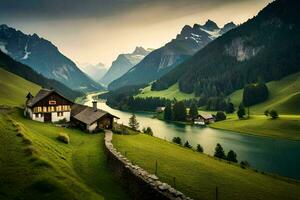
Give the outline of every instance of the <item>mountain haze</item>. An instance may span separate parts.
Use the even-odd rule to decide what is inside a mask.
[[[108,71],[100,81],[102,83],[105,85],[107,85],[116,79],[122,76],[123,75],[134,66],[140,62],[144,57],[148,55],[151,51],[152,50],[148,49],[147,50],[142,47],[136,47],[136,48],[133,53],[127,54],[120,54],[117,58],[112,64]]]
[[[148,83],[159,78],[171,70],[176,66],[181,63],[185,60],[190,57],[209,43],[218,37],[225,32],[235,27],[236,26],[232,23],[225,25],[224,28],[219,28],[215,22],[208,20],[204,25],[194,24],[194,26],[192,27],[188,25],[184,26],[180,34],[178,34],[176,38],[171,41],[164,46],[152,52],[147,56],[138,64],[131,69],[125,74],[121,77],[110,84],[108,88],[112,90],[125,86],[132,85],[138,85]]]
[[[75,63],[61,53],[59,52],[58,48],[51,43],[51,42],[39,37],[37,34],[27,35],[6,25],[0,25],[0,50],[14,59],[20,62],[29,66],[36,71],[41,74],[48,78],[57,80],[69,87],[75,90],[88,91],[100,90],[102,88],[99,84],[92,80],[77,67]]]

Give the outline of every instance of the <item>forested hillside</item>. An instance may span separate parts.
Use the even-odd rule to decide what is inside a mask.
[[[279,79],[300,70],[300,20],[298,16],[300,5],[299,1],[283,0],[279,0],[271,3],[265,8],[255,17],[249,20],[235,29],[230,31],[209,44],[195,55],[155,82],[152,86],[152,90],[163,90],[178,82],[180,91],[187,93],[191,93],[195,92],[196,96],[210,97],[222,95],[227,95],[236,90],[242,88],[249,83],[254,83],[261,80],[266,82]]]

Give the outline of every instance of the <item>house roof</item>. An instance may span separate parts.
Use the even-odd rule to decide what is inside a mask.
[[[208,113],[203,113],[198,115],[204,119],[210,119],[214,118],[212,114]]]
[[[30,107],[34,105],[41,100],[46,97],[54,91],[52,90],[44,89],[44,88],[42,89],[37,93],[35,97],[29,99],[27,103],[27,107],[28,106]]]
[[[86,124],[91,124],[98,120],[102,117],[106,115],[109,115],[115,118],[119,118],[107,112],[100,109],[95,110],[91,107],[86,106],[78,104],[73,104],[71,108],[71,117],[75,118],[77,120]]]
[[[73,102],[69,100],[55,91],[56,90],[51,90],[43,88],[36,94],[37,95],[31,98],[27,101],[27,106],[30,107],[34,106],[35,104],[48,96],[53,93],[55,93],[62,97],[63,98],[70,102]]]

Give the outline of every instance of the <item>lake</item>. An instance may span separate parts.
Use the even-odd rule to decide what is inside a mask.
[[[141,128],[150,126],[153,131],[155,136],[166,140],[171,141],[173,137],[180,137],[184,143],[187,139],[194,148],[198,144],[202,145],[206,154],[213,155],[216,144],[220,143],[223,147],[226,153],[231,149],[237,153],[237,159],[240,161],[245,160],[249,162],[252,168],[258,169],[259,171],[263,171],[293,178],[300,180],[300,141],[294,141],[282,139],[278,139],[241,134],[229,131],[214,129],[207,127],[202,128],[197,126],[186,125],[167,122],[153,118],[152,119],[153,114],[147,113],[136,113],[137,119]],[[132,113],[125,112],[111,108],[102,101],[98,101],[98,108],[106,111],[120,118],[117,122],[122,123],[127,125],[130,117]],[[85,105],[92,106],[92,97],[96,94],[91,94],[86,97]]]

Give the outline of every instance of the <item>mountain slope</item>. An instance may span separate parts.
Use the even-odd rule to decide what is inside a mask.
[[[33,94],[36,94],[40,88],[41,87],[20,77],[5,70],[1,68],[0,69],[0,104],[2,105],[15,106],[20,106],[24,104],[26,99],[27,98],[25,98],[28,93],[29,92]]]
[[[238,89],[243,88],[246,83],[256,82],[259,79],[266,81],[276,80],[300,70],[300,23],[298,11],[300,8],[300,2],[289,0],[278,0],[271,3],[265,8],[255,17],[237,28],[225,34],[214,41],[201,50],[191,58],[177,67],[169,73],[157,80],[152,86],[152,90],[163,90],[178,82],[180,90],[187,93],[194,93],[199,96],[217,96],[221,94],[229,94]]]
[[[193,27],[187,25],[183,27],[181,33],[177,35],[176,39],[174,39],[168,43],[164,46],[152,52],[147,56],[138,64],[131,69],[125,74],[121,77],[110,84],[108,88],[112,90],[125,86],[132,85],[138,85],[148,83],[160,77],[168,72],[176,66],[191,56],[223,33],[236,26],[232,23],[225,25],[222,29],[217,26],[213,21],[209,20],[202,26],[196,23]]]
[[[105,85],[107,85],[110,83],[123,75],[134,66],[137,64],[146,56],[152,51],[150,50],[146,50],[142,47],[136,47],[136,48],[133,53],[129,54],[122,54],[117,57],[117,58],[112,64],[108,71],[100,81],[102,83]]]
[[[276,81],[272,81],[266,84],[269,90],[269,96],[268,100],[262,103],[252,106],[251,107],[251,114],[263,114],[265,110],[270,110],[274,109],[280,113],[278,114],[300,114],[300,107],[297,105],[300,105],[300,73],[296,73],[285,77],[283,79]],[[232,101],[236,107],[239,105],[242,100],[243,89],[236,91],[229,96]]]
[[[29,67],[12,59],[12,58],[5,54],[0,51],[0,68],[2,68],[27,80],[31,82],[46,88],[53,88],[57,91],[65,96],[70,99],[74,99],[79,96],[81,96],[84,94],[81,92],[72,90],[58,81],[46,78],[40,74],[39,74]],[[23,89],[21,85],[16,85],[14,86],[19,87]],[[9,79],[7,84],[11,84]],[[6,90],[6,88],[1,88],[1,90]],[[29,91],[24,91],[27,92]]]
[[[65,56],[59,52],[58,48],[48,41],[42,38],[35,34],[31,35],[27,35],[21,32],[9,27],[6,25],[0,25],[0,49],[5,53],[10,56],[14,59],[20,62],[29,66],[36,71],[41,74],[48,78],[57,80],[69,87],[76,90],[86,91],[90,91],[102,89],[100,85],[94,81],[91,80],[88,76],[78,69],[78,67],[69,59]]]

